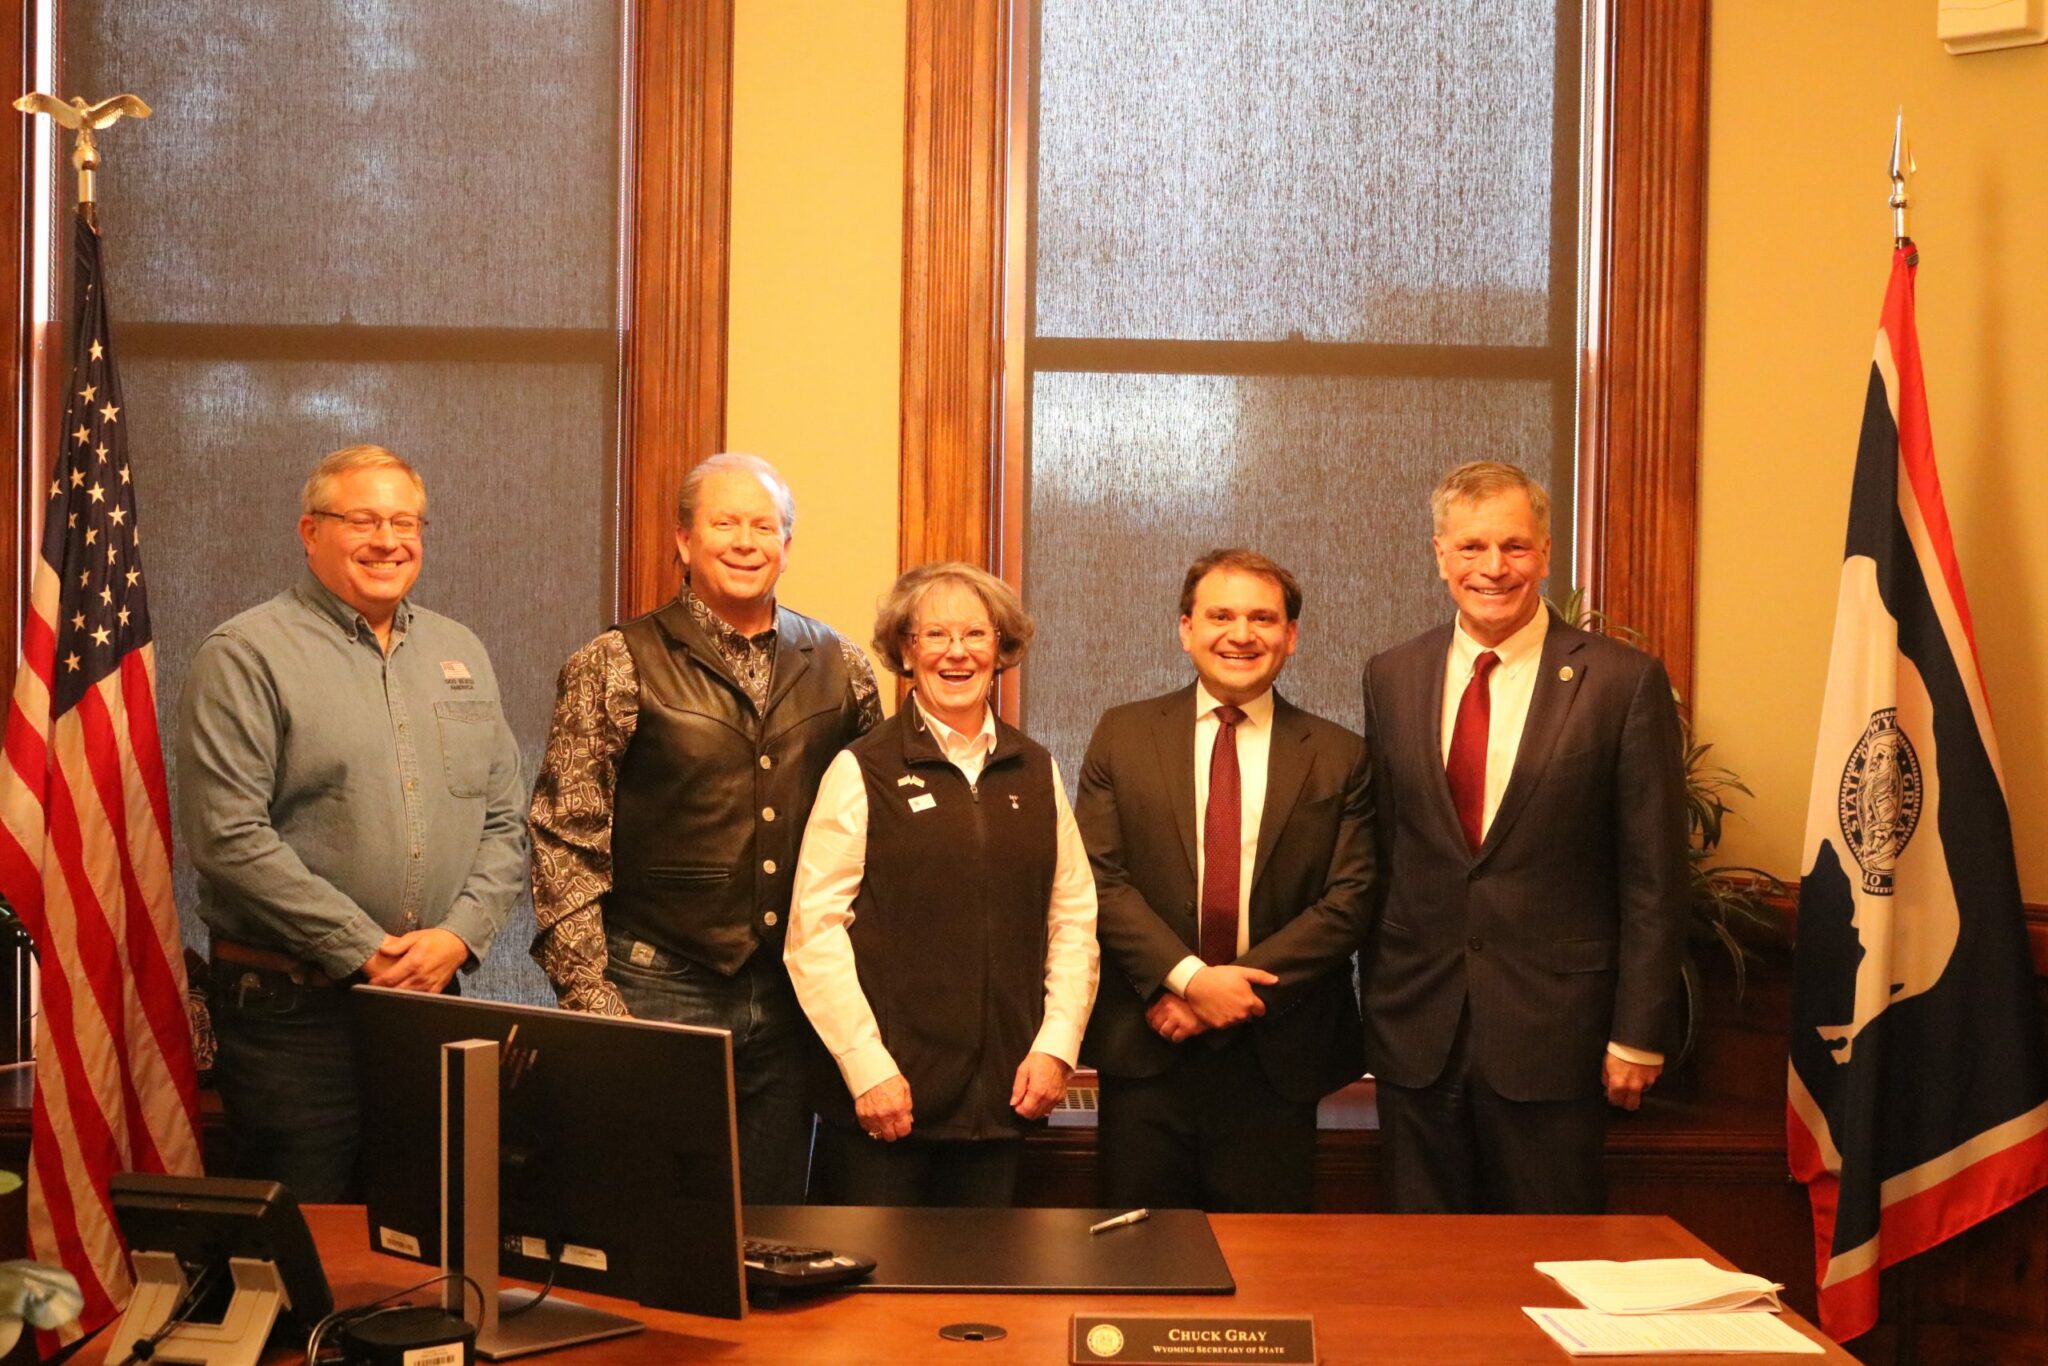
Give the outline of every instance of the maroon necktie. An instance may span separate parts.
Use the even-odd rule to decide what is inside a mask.
[[[1203,838],[1203,870],[1199,935],[1199,956],[1210,966],[1234,962],[1237,952],[1242,835],[1241,818],[1242,791],[1236,744],[1236,727],[1246,716],[1240,708],[1225,704],[1214,709],[1219,725],[1211,755]]]
[[[1475,658],[1472,676],[1458,706],[1446,767],[1450,790],[1470,851],[1476,854],[1483,841],[1487,751],[1490,725],[1490,673],[1500,660],[1494,651],[1484,651]]]

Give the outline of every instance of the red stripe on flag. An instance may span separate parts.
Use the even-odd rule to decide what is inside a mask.
[[[122,920],[117,937],[130,977],[133,999],[141,1009],[159,1054],[188,1105],[192,1103],[196,1077],[190,1058],[190,1028],[181,980],[164,960],[160,927],[155,922],[130,859],[126,800],[118,745],[103,694],[98,687],[87,691],[76,710],[85,736],[84,750],[106,819],[107,831],[94,831],[98,840],[110,837],[122,884]],[[136,1090],[139,1058],[130,1055],[122,1076],[130,1089],[127,1123],[134,1170],[160,1172],[166,1169]],[[127,1055],[131,1026],[124,1009],[108,1016],[110,1024],[121,1033],[122,1051]],[[196,1132],[198,1120],[195,1105],[187,1115]]]
[[[23,708],[16,706],[10,709],[5,731],[5,747],[8,761],[19,782],[41,802],[47,764],[47,746],[42,729],[27,719]]]
[[[130,1107],[140,1104],[134,1089],[126,1041],[117,1028],[122,1016],[115,977],[121,967],[109,919],[85,871],[86,850],[69,781],[60,762],[51,769],[49,840],[56,868],[65,883],[71,902],[74,954],[85,987],[113,1032],[81,1036],[82,1021],[68,1018],[59,1037],[73,1046],[58,1049],[67,1065],[80,1056],[84,1046],[91,1045],[119,1071],[122,1101]],[[69,1014],[71,991],[81,984],[67,980],[66,964],[47,965],[43,977],[46,996],[53,980],[61,980]],[[71,739],[61,732],[76,728],[73,715],[60,719],[57,747],[60,751]],[[106,1143],[111,1145],[111,1128],[102,1119]],[[53,1015],[53,1026],[61,1022]]]
[[[38,611],[32,609],[22,620],[22,660],[47,688],[51,684],[54,673],[56,638],[52,623]],[[41,562],[37,571],[38,578],[49,572],[46,562]]]
[[[2048,1133],[2043,1131],[1979,1161],[1939,1183],[1883,1208],[1875,1265],[1833,1286],[1823,1284],[1818,1292],[1822,1329],[1841,1342],[1872,1329],[1877,1319],[1881,1272],[2015,1205],[2041,1188],[2048,1165]],[[1831,1176],[1810,1183],[1817,1230],[1824,1223],[1832,1230],[1837,1182]],[[1819,1279],[1824,1280],[1829,1264],[1829,1246],[1817,1236]]]
[[[1974,630],[1935,462],[1920,350],[1915,319],[1916,248],[1905,246],[1895,249],[1894,265],[1881,314],[1881,324],[1891,346],[1899,390],[1894,396],[1902,467],[1907,475],[1948,590],[1977,666]]]
[[[31,1250],[39,1260],[64,1267],[76,1276],[85,1302],[78,1322],[82,1333],[90,1333],[112,1318],[116,1310],[107,1286],[100,1278],[100,1269],[87,1252],[61,1158],[51,1159],[41,1155],[60,1152],[59,1119],[67,1121],[62,1127],[70,1130],[69,1116],[53,1117],[48,1102],[48,1088],[37,1086],[32,1105],[31,1155],[42,1196],[42,1204],[56,1233],[56,1247],[31,1246]],[[99,1218],[111,1218],[110,1208],[96,1211]]]
[[[1828,1336],[1839,1342],[1847,1341],[1868,1332],[1875,1324],[1878,1316],[1880,1280],[1877,1268],[1873,1267],[1833,1286],[1821,1287],[1817,1296],[1821,1327]]]
[[[41,944],[45,927],[40,889],[41,869],[34,856],[22,847],[9,830],[0,825],[0,892],[4,892],[35,943]],[[18,889],[34,887],[37,891],[32,900],[16,894]]]
[[[1987,1156],[1930,1187],[1884,1207],[1881,1216],[1881,1265],[1891,1266],[1969,1228],[2031,1196],[2048,1181],[2048,1131],[2040,1132]]]
[[[121,660],[120,675],[124,706],[135,764],[150,802],[167,859],[172,840],[171,821],[153,681],[141,651],[131,651]]]
[[[1797,1109],[1788,1103],[1786,1112],[1787,1128],[1788,1165],[1794,1178],[1802,1182],[1816,1179],[1825,1174],[1825,1166],[1817,1140],[1807,1127]]]

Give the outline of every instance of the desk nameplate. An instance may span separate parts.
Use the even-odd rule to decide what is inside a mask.
[[[1073,1315],[1070,1362],[1077,1366],[1113,1363],[1117,1366],[1179,1366],[1183,1363],[1201,1363],[1205,1366],[1248,1366],[1252,1363],[1312,1364],[1318,1361],[1312,1315],[1237,1317],[1095,1313]]]

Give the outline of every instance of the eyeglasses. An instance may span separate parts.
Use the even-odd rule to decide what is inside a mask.
[[[405,540],[418,539],[429,523],[424,516],[406,513],[397,514],[387,517],[364,508],[343,513],[317,510],[310,515],[341,521],[352,535],[365,537],[373,535],[387,523],[398,538]]]
[[[951,649],[956,642],[968,652],[983,653],[993,649],[1000,637],[998,632],[989,626],[974,626],[959,630],[938,626],[929,626],[905,632],[922,650],[931,653],[943,653]]]

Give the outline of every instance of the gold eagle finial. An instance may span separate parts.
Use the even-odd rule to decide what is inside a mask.
[[[132,94],[121,94],[92,104],[75,95],[68,102],[38,91],[26,94],[14,101],[14,107],[25,114],[46,114],[60,126],[73,131],[75,136],[71,160],[79,173],[79,204],[94,204],[94,177],[100,163],[94,133],[126,117],[148,118],[152,111],[145,101]]]

